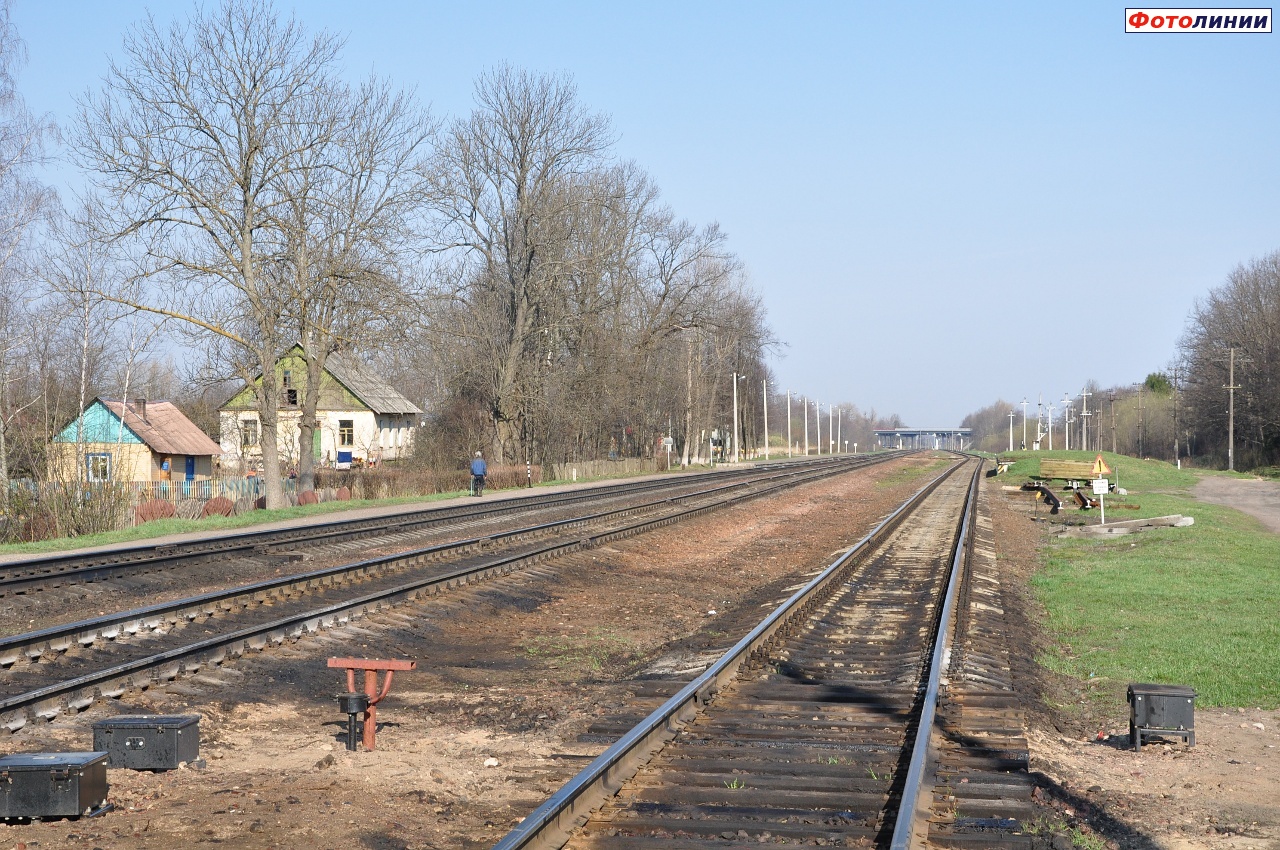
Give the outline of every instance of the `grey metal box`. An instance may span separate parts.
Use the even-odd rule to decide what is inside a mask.
[[[1197,694],[1189,686],[1134,683],[1128,686],[1127,699],[1130,705],[1130,727],[1131,739],[1136,748],[1140,749],[1144,737],[1175,736],[1182,737],[1190,745],[1194,745],[1194,700]]]
[[[103,752],[69,752],[14,754],[0,758],[0,819],[24,818],[75,817],[102,806],[106,801],[108,786],[106,775],[107,754]]]
[[[119,715],[93,723],[94,749],[109,753],[108,767],[140,770],[162,770],[175,769],[182,763],[197,760],[199,751],[199,715]]]

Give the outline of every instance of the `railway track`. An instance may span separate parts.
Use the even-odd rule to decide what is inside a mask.
[[[425,532],[457,531],[476,527],[488,521],[499,521],[551,510],[570,510],[581,505],[633,499],[660,491],[673,498],[683,492],[705,489],[709,481],[724,484],[749,481],[763,473],[806,465],[817,468],[839,465],[876,463],[899,453],[760,465],[749,469],[687,474],[677,478],[645,479],[560,493],[495,498],[481,503],[411,510],[373,517],[213,536],[190,541],[65,554],[0,563],[0,597],[16,594],[27,594],[74,584],[105,581],[238,558],[268,556],[335,546],[353,541],[365,546],[376,545],[380,536],[399,542]]]
[[[602,723],[585,736],[621,734],[614,744],[499,842],[494,850],[561,847],[636,850],[742,847],[776,843],[905,848],[932,844],[975,847],[1034,846],[1025,830],[1031,787],[1008,682],[1000,677],[1001,622],[991,612],[994,557],[974,579],[967,568],[979,557],[991,556],[989,520],[977,520],[980,463],[966,461],[950,467],[778,608],[706,671],[690,681],[640,681],[636,696],[666,700],[638,724],[621,732]],[[950,646],[955,608],[963,609],[957,636],[964,644],[953,656]]]
[[[457,586],[523,568],[549,558],[664,525],[865,465],[866,460],[769,467],[733,481],[712,477],[700,490],[686,491],[612,509],[299,574],[0,639],[0,662],[5,695],[0,701],[0,727],[15,731],[34,719],[49,719],[63,712],[82,709],[99,699],[199,671],[245,652],[288,641]]]

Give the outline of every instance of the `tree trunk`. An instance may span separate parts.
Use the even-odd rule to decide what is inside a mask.
[[[687,468],[690,462],[690,444],[693,438],[693,339],[687,339],[686,388],[684,411],[684,421],[685,437],[681,460],[681,468]]]
[[[315,490],[315,465],[314,444],[315,434],[319,426],[317,413],[321,390],[321,384],[327,352],[327,347],[317,345],[312,341],[303,351],[307,365],[305,390],[302,398],[299,425],[298,493]]]

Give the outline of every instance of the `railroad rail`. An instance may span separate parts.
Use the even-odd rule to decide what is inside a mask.
[[[667,492],[704,487],[707,481],[749,480],[762,472],[806,465],[816,468],[835,464],[874,463],[902,453],[885,454],[839,457],[825,460],[767,464],[719,472],[697,473],[590,487],[565,493],[548,493],[492,499],[487,502],[402,511],[378,516],[205,537],[197,540],[48,556],[0,563],[0,597],[79,583],[94,582],[240,557],[282,553],[382,535],[418,532],[450,524],[464,525],[482,520],[617,498],[624,499],[655,491]]]
[[[949,822],[960,843],[980,832],[982,838],[965,846],[1016,846],[1020,838],[1014,818],[959,818],[951,786],[936,790],[935,782],[958,783],[956,765],[930,770],[931,736],[954,731],[964,723],[934,724],[947,659],[951,619],[971,551],[982,462],[955,463],[774,611],[702,674],[685,684],[496,844],[495,850],[562,847],[648,850],[652,848],[743,847],[775,842],[906,848],[921,845],[931,823]],[[965,616],[968,629],[979,628],[971,605]]]
[[[113,697],[213,665],[250,650],[290,640],[444,590],[532,565],[545,559],[683,520],[706,512],[858,468],[868,460],[769,467],[744,480],[711,479],[712,487],[563,520],[422,548],[327,569],[308,572],[33,632],[0,640],[0,666],[4,666],[6,690],[13,695],[0,698],[0,727],[15,731],[34,719],[49,719],[64,711],[83,709],[100,697]],[[452,556],[454,564],[435,563]]]

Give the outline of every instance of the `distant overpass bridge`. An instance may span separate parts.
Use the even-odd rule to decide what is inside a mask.
[[[894,429],[876,429],[874,433],[878,448],[899,449],[914,449],[967,450],[971,445],[971,428],[935,429],[896,428]]]

